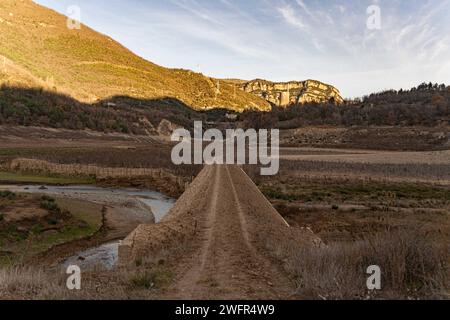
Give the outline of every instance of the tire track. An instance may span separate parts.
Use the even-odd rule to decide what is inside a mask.
[[[183,276],[179,282],[178,285],[181,291],[185,293],[186,298],[191,299],[198,295],[200,290],[198,287],[198,283],[202,274],[203,274],[207,261],[213,237],[213,230],[217,209],[218,197],[219,195],[218,188],[220,184],[220,174],[215,166],[210,167],[211,174],[208,174],[209,178],[213,180],[212,189],[212,197],[207,206],[204,224],[202,231],[199,237],[201,242],[199,252],[201,253],[193,255],[201,258],[198,260],[194,258],[190,263],[194,262]]]
[[[293,288],[288,278],[256,249],[252,242],[252,233],[249,229],[254,225],[248,223],[247,219],[252,218],[241,204],[239,193],[246,189],[237,190],[235,183],[242,187],[242,182],[236,183],[235,172],[231,173],[229,165],[214,165],[206,169],[211,171],[208,177],[212,183],[208,188],[208,193],[203,199],[203,206],[206,212],[202,213],[203,221],[196,238],[192,240],[190,255],[180,260],[177,264],[177,272],[178,278],[168,291],[169,298],[190,299],[240,299],[245,298],[258,299],[262,297],[279,298],[288,296]]]

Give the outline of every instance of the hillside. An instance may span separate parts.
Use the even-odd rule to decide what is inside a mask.
[[[1,0],[0,5],[0,84],[11,86],[37,87],[66,94],[82,102],[92,103],[117,95],[143,99],[174,98],[197,110],[202,110],[222,107],[242,112],[247,109],[270,110],[270,104],[260,98],[240,90],[234,84],[212,78],[187,70],[165,68],[144,60],[113,40],[83,25],[80,30],[70,30],[66,25],[68,20],[64,16],[34,3],[30,0]]]

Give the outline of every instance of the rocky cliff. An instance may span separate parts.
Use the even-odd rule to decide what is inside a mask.
[[[320,103],[332,101],[337,104],[342,104],[344,101],[340,94],[339,90],[332,86],[315,80],[298,81],[294,81],[282,83],[276,83],[259,79],[258,79],[241,84],[240,88],[244,91],[258,96],[268,101],[274,105],[284,107],[294,104],[302,104],[312,102]]]

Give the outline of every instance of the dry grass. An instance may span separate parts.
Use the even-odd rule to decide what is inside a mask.
[[[68,291],[63,285],[63,275],[51,275],[42,269],[21,267],[12,267],[10,268],[0,269],[0,299],[31,299],[31,298],[40,300],[43,299],[53,299],[58,298],[63,299],[68,297]]]
[[[404,230],[400,231],[388,231],[351,243],[334,243],[319,249],[299,249],[289,253],[285,267],[297,280],[299,297],[310,299],[362,299],[373,298],[406,299],[449,298],[450,282],[449,272],[450,262],[450,245],[437,241],[432,237],[418,230]],[[382,271],[382,290],[369,292],[366,285],[367,278],[366,269],[372,265],[379,265]]]
[[[401,164],[389,163],[355,163],[349,162],[343,157],[341,162],[319,161],[282,160],[280,172],[284,175],[294,174],[298,177],[306,178],[309,176],[318,178],[335,177],[346,178],[355,180],[360,179],[364,179],[368,181],[407,181],[430,182],[448,184],[450,179],[450,167],[449,163],[423,164],[425,163],[405,163]]]
[[[285,264],[286,270],[296,279],[298,286],[296,298],[303,299],[449,299],[450,280],[449,273],[450,251],[448,246],[440,245],[431,237],[418,231],[410,231],[385,232],[363,240],[351,243],[335,243],[325,247],[310,249],[278,248],[278,255],[288,254]],[[82,291],[70,291],[65,287],[66,275],[61,272],[49,272],[39,268],[13,267],[0,270],[0,299],[157,299],[173,278],[170,266],[151,263],[143,261],[135,266],[120,267],[112,271],[98,269],[82,274]],[[367,277],[366,270],[369,265],[380,265],[382,272],[382,291],[368,292],[366,285]]]
[[[0,269],[0,300],[66,300],[70,299],[81,300],[101,300],[158,299],[162,290],[172,281],[173,275],[170,268],[163,265],[144,262],[139,266],[118,267],[113,270],[106,270],[101,267],[97,267],[92,270],[82,272],[81,279],[81,290],[69,290],[66,286],[67,276],[63,270],[52,270],[35,267],[18,266]]]

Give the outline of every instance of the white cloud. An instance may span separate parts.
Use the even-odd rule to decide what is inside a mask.
[[[306,27],[302,20],[300,18],[294,11],[292,7],[288,5],[278,8],[278,10],[281,14],[285,21],[287,23],[290,25],[300,29],[305,29]]]
[[[315,15],[311,12],[307,6],[303,1],[304,0],[296,0],[297,3],[304,12],[309,16],[313,18],[315,18]]]

